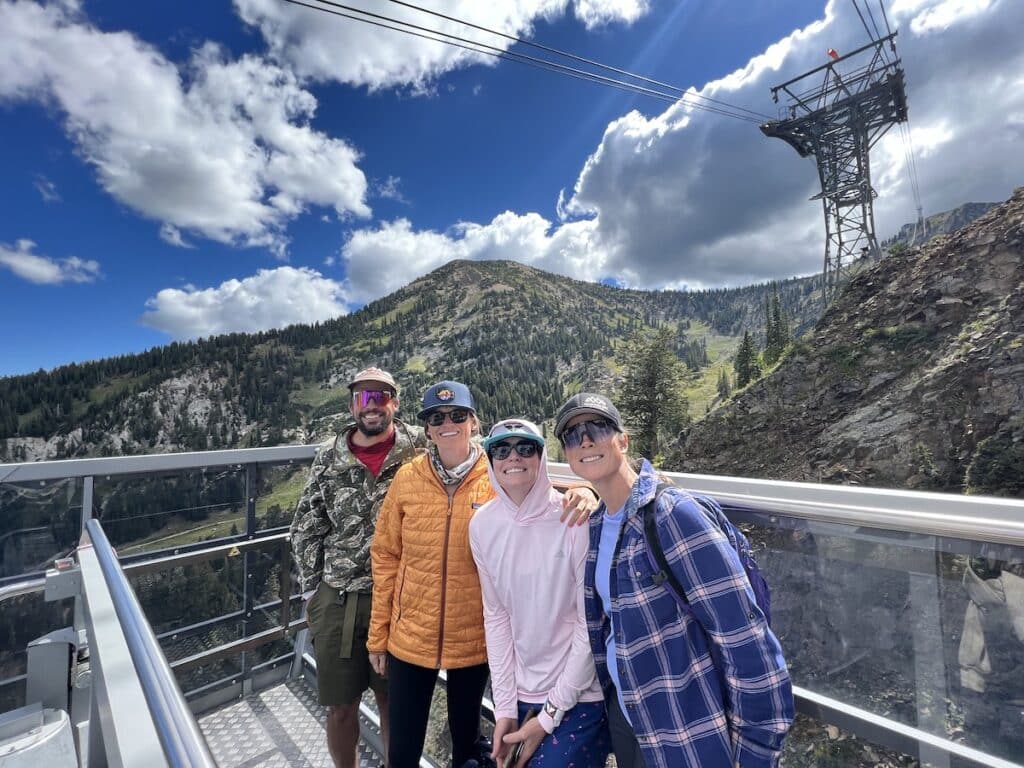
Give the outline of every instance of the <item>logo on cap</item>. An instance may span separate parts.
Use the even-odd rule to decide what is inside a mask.
[[[602,398],[595,396],[588,396],[584,401],[583,405],[589,407],[595,407],[603,409],[607,407],[605,402]]]
[[[455,397],[455,393],[451,389],[443,388],[439,389],[435,392],[435,397],[442,402],[446,402],[450,401]]]

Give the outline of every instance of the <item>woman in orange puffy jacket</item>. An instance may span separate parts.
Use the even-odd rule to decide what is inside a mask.
[[[417,768],[422,751],[432,696],[439,668],[447,669],[448,720],[452,738],[453,766],[460,767],[480,759],[480,707],[488,675],[480,583],[469,545],[469,521],[476,510],[495,495],[488,480],[486,455],[471,438],[480,429],[470,389],[458,382],[443,381],[427,388],[418,417],[425,422],[430,449],[398,470],[380,511],[371,548],[373,579],[372,617],[367,645],[373,667],[388,678],[390,724],[389,768]]]

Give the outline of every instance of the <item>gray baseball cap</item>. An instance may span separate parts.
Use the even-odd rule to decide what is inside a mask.
[[[592,414],[606,419],[611,422],[620,433],[624,430],[620,413],[611,401],[603,395],[592,393],[580,393],[568,399],[559,411],[556,419],[555,436],[560,439],[569,421],[577,416],[585,414]]]

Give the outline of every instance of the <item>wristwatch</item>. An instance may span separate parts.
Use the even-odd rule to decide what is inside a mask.
[[[564,709],[560,709],[553,703],[549,699],[544,703],[542,711],[538,718],[541,725],[548,734],[551,734],[555,728],[559,726],[566,712]]]

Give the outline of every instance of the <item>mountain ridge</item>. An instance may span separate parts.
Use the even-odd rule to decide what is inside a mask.
[[[633,334],[667,323],[677,327],[677,354],[702,367],[701,346],[710,342],[710,355],[723,365],[745,327],[758,332],[765,300],[774,284],[796,330],[811,326],[820,310],[815,276],[740,288],[697,291],[642,291],[582,282],[509,261],[453,261],[349,315],[322,323],[251,334],[232,334],[191,342],[177,342],[140,353],[0,380],[0,462],[273,444],[316,439],[330,431],[333,420],[346,409],[344,383],[359,368],[375,363],[394,371],[414,400],[420,388],[441,377],[460,378],[475,388],[484,418],[515,412],[539,419],[550,416],[567,394],[582,386],[610,388],[618,373],[617,349]]]

